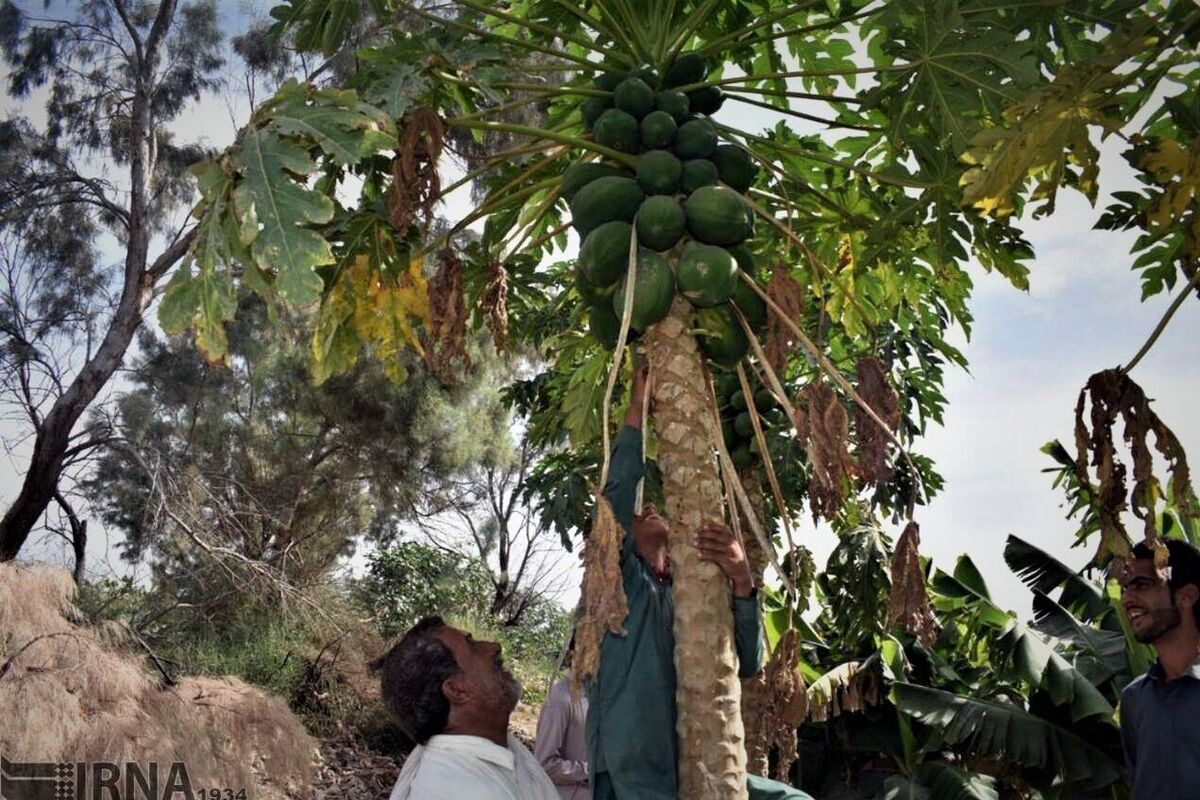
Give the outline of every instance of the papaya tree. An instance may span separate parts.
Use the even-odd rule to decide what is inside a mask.
[[[929,421],[942,418],[941,369],[966,361],[946,339],[953,326],[970,331],[971,259],[1023,289],[1032,252],[1015,221],[1026,211],[1049,214],[1063,185],[1096,199],[1098,166],[1093,135],[1121,134],[1136,159],[1148,136],[1173,137],[1145,167],[1156,188],[1110,218],[1111,225],[1154,225],[1137,266],[1156,265],[1149,289],[1172,287],[1179,274],[1195,287],[1195,243],[1162,220],[1195,220],[1195,195],[1173,188],[1192,179],[1180,158],[1196,100],[1194,56],[1200,13],[1192,3],[1077,0],[1033,5],[990,0],[783,2],[779,0],[516,0],[501,4],[462,0],[436,6],[398,0],[289,0],[271,13],[296,44],[355,68],[339,71],[337,85],[291,82],[256,109],[233,148],[195,167],[201,197],[193,259],[172,278],[159,318],[168,331],[192,327],[211,359],[222,360],[238,282],[281,304],[318,307],[310,352],[318,381],[373,356],[404,380],[403,351],[412,347],[446,380],[469,365],[461,344],[470,326],[489,324],[497,341],[536,345],[546,368],[512,393],[529,410],[531,435],[570,446],[536,475],[547,486],[593,484],[611,432],[610,401],[628,344],[646,354],[652,372],[650,452],[661,475],[675,583],[680,797],[744,798],[745,753],[726,582],[690,548],[690,532],[704,519],[727,519],[770,560],[794,601],[799,596],[792,521],[800,504],[848,529],[879,513],[906,521],[941,483],[931,463],[909,449]],[[594,639],[621,624],[612,526],[600,502],[586,549],[585,625]],[[432,225],[438,203],[477,182],[483,197],[448,227]],[[1130,122],[1162,92],[1172,95],[1141,132]],[[470,149],[472,157],[449,183],[441,172]],[[744,478],[765,480],[762,502],[751,502]],[[560,507],[550,520],[580,526],[580,516]],[[776,520],[789,552],[777,553]]]

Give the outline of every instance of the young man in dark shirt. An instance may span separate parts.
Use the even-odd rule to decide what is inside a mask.
[[[1200,800],[1200,631],[1197,627],[1200,607],[1200,550],[1181,540],[1165,540],[1169,555],[1166,578],[1157,571],[1150,546],[1137,544],[1122,580],[1122,606],[1138,641],[1152,645],[1158,657],[1147,673],[1131,682],[1122,693],[1120,708],[1122,738],[1132,775],[1132,800]]]

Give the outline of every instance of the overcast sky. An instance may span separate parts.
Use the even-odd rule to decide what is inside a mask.
[[[914,449],[935,459],[947,485],[930,507],[918,510],[923,552],[947,570],[961,552],[971,554],[1002,605],[1026,611],[1030,598],[1002,562],[1004,538],[1012,532],[1060,556],[1074,567],[1084,566],[1092,553],[1071,548],[1074,524],[1064,519],[1061,493],[1052,490],[1049,477],[1040,471],[1051,464],[1038,448],[1052,438],[1072,440],[1073,410],[1078,391],[1091,373],[1127,362],[1151,331],[1172,297],[1165,294],[1141,304],[1138,278],[1129,270],[1132,236],[1092,230],[1092,223],[1112,192],[1134,187],[1131,172],[1112,147],[1105,147],[1101,181],[1103,195],[1095,210],[1078,194],[1064,190],[1053,218],[1021,223],[1036,251],[1028,293],[1014,289],[1002,277],[971,269],[977,285],[970,305],[976,321],[971,342],[959,340],[970,362],[970,372],[948,371],[946,426],[933,428]],[[1165,334],[1132,375],[1154,400],[1157,413],[1175,431],[1188,453],[1200,454],[1200,418],[1196,404],[1200,380],[1200,301],[1186,302]],[[245,111],[231,110],[227,98],[209,98],[175,126],[184,139],[202,137],[217,147],[228,143]],[[18,448],[0,464],[0,502],[15,496],[28,448]],[[829,531],[814,530],[804,516],[799,535],[822,563],[835,543]],[[739,124],[751,128],[774,124],[771,114],[729,104],[721,116],[737,114]],[[117,560],[105,550],[105,536],[94,533],[90,564],[102,573]],[[223,3],[230,30],[241,28],[243,2]],[[28,552],[39,557],[64,558],[58,546],[36,546]],[[0,112],[10,114],[16,106],[4,95]],[[574,569],[575,556],[564,555],[564,568]],[[577,588],[562,598],[570,604],[577,595]]]

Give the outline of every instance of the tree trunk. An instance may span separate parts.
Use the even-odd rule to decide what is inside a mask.
[[[195,231],[176,239],[152,265],[147,262],[152,225],[150,202],[151,183],[157,154],[157,135],[153,107],[156,69],[161,59],[162,45],[174,18],[178,0],[162,0],[145,42],[130,25],[135,52],[130,59],[134,74],[129,129],[130,181],[128,224],[121,297],[100,347],[63,393],[56,400],[36,436],[31,461],[19,494],[0,521],[0,561],[14,559],[53,497],[57,487],[74,425],[120,365],[142,319],[142,313],[152,300],[155,283],[187,253]]]
[[[694,531],[705,521],[724,521],[721,484],[703,416],[711,414],[702,361],[695,338],[688,332],[691,306],[678,296],[669,316],[646,334],[646,346],[653,376],[652,411],[658,446],[658,463],[662,473],[666,514],[670,526],[669,549],[674,584],[679,798],[683,800],[745,800],[747,796],[745,775],[746,759],[740,704],[740,686],[732,637],[731,591],[728,580],[714,564],[701,561],[691,542]]]

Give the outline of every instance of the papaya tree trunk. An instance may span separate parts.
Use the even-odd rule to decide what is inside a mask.
[[[747,769],[751,774],[769,775],[769,760],[772,732],[768,730],[763,713],[763,707],[769,696],[765,671],[761,670],[753,676],[742,680],[741,712],[744,725],[747,756]],[[767,557],[748,524],[742,524],[741,538],[754,579],[755,586],[761,590]],[[761,523],[766,524],[765,514],[766,510],[765,496],[762,487],[762,472],[753,466],[740,477],[751,507]],[[762,602],[760,592],[758,602]]]
[[[679,797],[688,800],[745,800],[747,796],[745,776],[746,759],[732,624],[731,585],[717,566],[700,560],[691,540],[694,532],[704,521],[724,521],[721,484],[704,419],[711,412],[698,343],[688,330],[691,306],[678,296],[668,317],[646,333],[646,347],[653,377],[651,409],[658,445],[658,464],[662,472],[675,604],[675,640]]]

